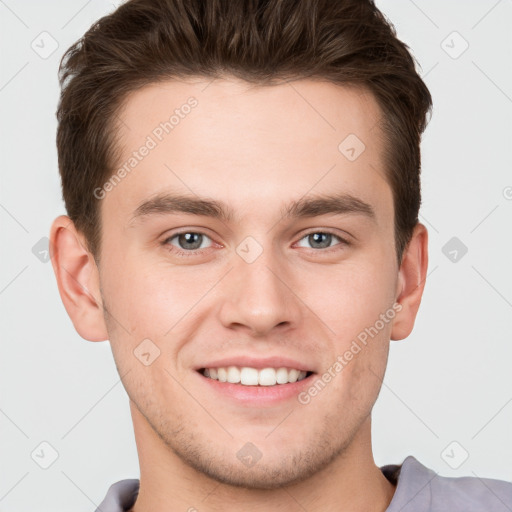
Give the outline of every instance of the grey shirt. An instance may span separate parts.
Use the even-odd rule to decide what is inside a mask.
[[[439,476],[432,470],[424,466],[412,456],[408,456],[401,465],[388,465],[380,468],[387,479],[397,486],[394,496],[386,512],[512,512],[512,483],[493,479],[474,477],[445,477]],[[139,479],[125,479],[111,485],[104,499],[95,512],[126,512],[134,505],[138,494],[139,486]]]

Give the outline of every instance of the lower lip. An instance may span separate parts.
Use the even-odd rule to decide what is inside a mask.
[[[239,403],[250,405],[273,405],[286,400],[293,398],[297,399],[300,392],[311,385],[312,378],[316,375],[314,373],[303,379],[294,383],[278,384],[271,386],[249,386],[218,381],[218,380],[203,376],[200,372],[196,372],[202,381],[212,389],[217,392]]]

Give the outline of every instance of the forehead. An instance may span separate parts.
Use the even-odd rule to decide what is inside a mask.
[[[262,216],[275,205],[275,211],[282,211],[283,204],[306,195],[338,192],[351,194],[373,205],[377,213],[392,209],[391,191],[385,179],[382,162],[382,140],[379,122],[381,113],[373,95],[363,89],[314,80],[298,80],[270,86],[256,86],[237,79],[209,80],[198,78],[185,81],[167,81],[149,85],[129,95],[118,113],[117,136],[120,156],[113,169],[123,177],[111,186],[102,206],[103,214],[115,215],[118,222],[126,222],[141,203],[150,197],[165,192],[172,192],[219,199],[239,212],[238,219],[242,219],[244,211],[248,216]],[[265,212],[261,207],[265,197]]]

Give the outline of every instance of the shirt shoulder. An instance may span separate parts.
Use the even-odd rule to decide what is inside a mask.
[[[125,479],[114,483],[110,486],[105,497],[98,507],[95,512],[125,512],[132,508],[138,495],[140,480],[138,479]]]
[[[390,481],[396,480],[396,489],[395,494],[386,512],[483,512],[510,512],[512,508],[512,483],[500,480],[476,477],[443,477],[426,467],[413,457],[409,455],[401,466],[395,465],[384,466],[380,469]]]
[[[443,477],[426,467],[413,457],[409,455],[401,465],[388,465],[380,468],[386,478],[396,485],[395,494],[386,512],[510,512],[512,508],[512,483],[500,480],[476,477]],[[140,481],[136,479],[127,479],[116,482],[110,486],[104,499],[97,508],[95,512],[126,512],[134,505],[138,495]]]

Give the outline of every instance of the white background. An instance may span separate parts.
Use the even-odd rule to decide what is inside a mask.
[[[410,454],[443,476],[467,475],[512,480],[512,370],[512,280],[510,266],[512,259],[512,67],[512,0],[380,0],[377,4],[395,25],[399,37],[411,47],[435,102],[432,119],[423,139],[423,202],[420,219],[429,228],[430,271],[415,328],[409,339],[392,343],[388,371],[374,411],[374,449],[376,464],[400,463]],[[33,1],[0,0],[1,68],[0,72],[1,146],[0,218],[2,233],[0,276],[0,304],[2,317],[0,427],[0,511],[94,511],[110,484],[122,478],[139,478],[138,462],[127,398],[116,370],[108,342],[90,344],[77,335],[60,300],[51,264],[42,262],[31,251],[47,235],[53,218],[65,212],[61,198],[55,146],[58,62],[63,53],[98,18],[115,8],[113,3],[101,0]],[[55,52],[44,60],[30,46],[46,30],[59,45]],[[455,236],[468,247],[468,253],[454,263],[441,250]],[[46,470],[32,459],[31,452],[52,454],[45,441],[58,452],[58,459]],[[451,467],[460,464],[466,451],[469,456],[456,470]],[[46,39],[45,49],[51,48],[51,39]]]

